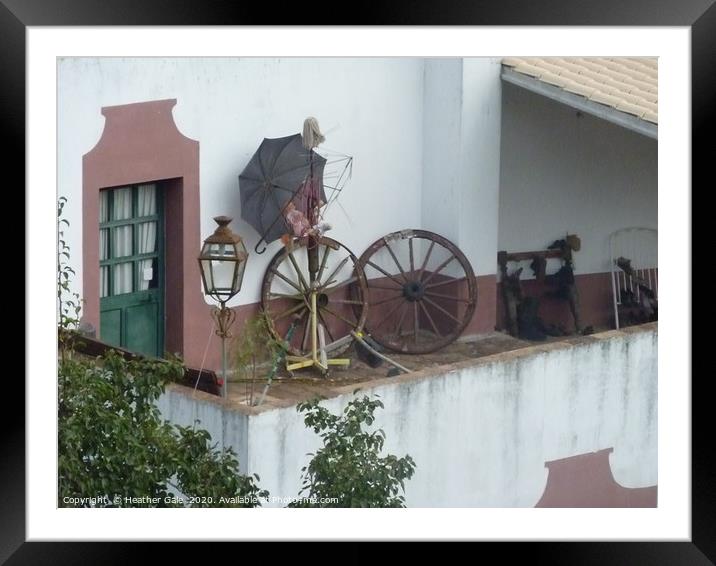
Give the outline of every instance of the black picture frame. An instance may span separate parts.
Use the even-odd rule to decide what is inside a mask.
[[[25,35],[27,26],[144,25],[248,25],[275,24],[317,25],[315,13],[329,25],[445,25],[684,26],[692,28],[692,139],[693,179],[708,179],[713,159],[712,143],[707,143],[716,107],[716,7],[713,0],[606,0],[597,3],[580,0],[558,0],[548,4],[526,0],[478,1],[375,1],[344,13],[339,6],[318,1],[311,3],[310,19],[305,4],[274,10],[269,6],[250,7],[237,1],[221,0],[23,0],[0,0],[0,58],[2,131],[8,144],[4,157],[17,177],[16,186],[25,182],[25,143]],[[716,473],[710,453],[712,426],[706,373],[692,383],[692,542],[543,542],[514,545],[499,543],[500,561],[516,559],[524,552],[532,562],[555,564],[708,564],[716,562]],[[2,452],[0,459],[0,562],[10,565],[41,564],[97,564],[126,563],[147,557],[147,543],[25,543],[25,440],[24,411],[1,426]],[[24,399],[24,384],[13,371],[5,374],[4,399]],[[184,544],[175,556],[187,560],[188,550]],[[162,549],[164,561],[175,559],[171,550]],[[342,22],[343,13],[350,14],[351,22]],[[663,376],[676,379],[692,379],[688,376]],[[240,556],[245,560],[247,547],[243,547]]]

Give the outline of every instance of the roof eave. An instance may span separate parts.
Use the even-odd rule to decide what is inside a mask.
[[[537,78],[526,75],[509,68],[503,67],[501,75],[502,80],[506,81],[589,114],[593,115],[628,129],[654,139],[658,139],[658,125],[608,106],[589,100],[579,95],[568,92],[558,87],[543,82]]]

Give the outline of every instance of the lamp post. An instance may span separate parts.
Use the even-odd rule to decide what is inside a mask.
[[[212,315],[217,325],[216,333],[222,340],[222,361],[223,373],[222,398],[227,399],[226,338],[230,337],[229,330],[235,318],[235,313],[225,305],[240,290],[245,269],[248,253],[241,237],[233,233],[228,225],[233,219],[226,216],[219,216],[214,218],[218,226],[213,234],[205,239],[201,252],[198,258],[205,293],[213,298],[220,304],[212,310]]]

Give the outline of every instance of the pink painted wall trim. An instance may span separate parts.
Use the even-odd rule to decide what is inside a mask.
[[[177,129],[172,112],[177,100],[171,99],[105,107],[100,111],[106,118],[103,134],[95,147],[83,156],[83,274],[84,318],[99,330],[99,193],[101,189],[162,180],[166,198],[166,306],[166,350],[181,354],[188,365],[197,367],[201,364],[206,338],[212,327],[210,310],[201,293],[200,274],[196,258],[201,247],[199,181],[199,142],[186,137]]]
[[[496,275],[476,276],[477,290],[477,307],[471,321],[464,330],[463,335],[480,334],[491,332],[495,330],[497,313],[497,284]]]
[[[545,490],[535,507],[553,507],[570,508],[657,507],[657,485],[641,488],[625,488],[616,482],[611,471],[609,456],[614,448],[608,448],[599,451],[546,462],[549,473]]]

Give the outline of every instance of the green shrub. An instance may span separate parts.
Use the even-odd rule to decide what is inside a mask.
[[[364,396],[349,402],[341,415],[335,415],[320,405],[318,399],[299,404],[297,410],[305,413],[304,423],[321,437],[323,444],[306,467],[302,468],[303,482],[299,500],[289,507],[405,507],[404,482],[412,477],[416,465],[409,455],[399,458],[393,455],[380,456],[386,437],[382,429],[371,431],[363,429],[373,424],[375,409],[384,407],[380,400]]]
[[[111,352],[95,361],[72,356],[60,361],[59,382],[58,465],[60,506],[149,506],[153,507],[202,506],[257,506],[267,493],[259,489],[252,478],[240,475],[235,453],[229,449],[220,451],[211,445],[211,436],[204,430],[177,426],[163,420],[155,403],[164,390],[166,382],[181,375],[184,367],[177,361],[147,360],[125,360],[118,353]],[[91,495],[95,501],[84,501]]]

